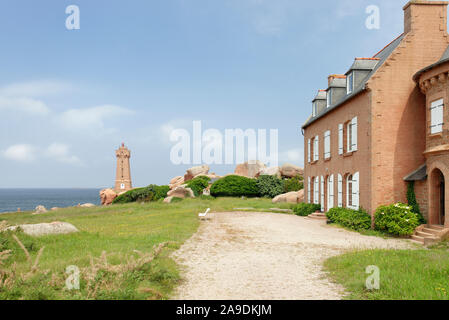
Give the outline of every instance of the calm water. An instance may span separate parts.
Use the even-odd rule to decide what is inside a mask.
[[[75,206],[79,204],[92,203],[96,205],[100,205],[99,193],[100,189],[0,189],[0,213],[5,212],[16,212],[19,207],[23,211],[33,211],[37,205],[42,205],[49,209],[53,207],[64,207]]]

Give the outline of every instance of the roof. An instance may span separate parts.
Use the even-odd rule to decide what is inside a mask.
[[[404,181],[409,182],[419,181],[426,180],[427,178],[427,168],[426,164],[424,164],[416,170],[404,178]]]
[[[346,88],[346,77],[343,78],[341,77],[332,79],[329,85],[329,88],[337,87],[338,88]]]
[[[419,81],[419,77],[424,73],[440,65],[449,61],[449,46],[448,46],[443,55],[437,62],[426,67],[422,69],[415,74],[413,78],[415,81]]]
[[[393,52],[399,45],[404,38],[404,34],[402,34],[394,40],[379,52],[373,57],[373,61],[377,61],[376,65],[371,71],[365,78],[358,87],[356,87],[352,93],[346,95],[342,100],[335,104],[325,109],[315,116],[310,118],[302,127],[302,129],[305,129],[313,123],[327,114],[341,106],[362,92],[366,89],[366,85],[368,81],[385,62]],[[365,61],[369,61],[368,59]]]
[[[348,73],[352,70],[373,70],[380,60],[379,58],[356,58]]]
[[[327,98],[327,94],[326,90],[319,90],[316,96],[313,100],[312,102],[316,101],[317,100],[326,100]]]

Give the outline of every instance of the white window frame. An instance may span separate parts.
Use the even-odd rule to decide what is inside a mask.
[[[307,201],[310,205],[311,201],[311,179],[312,178],[308,177],[308,201]]]
[[[331,106],[332,102],[332,98],[331,91],[333,89],[329,89],[327,92],[326,101],[327,108],[329,108]]]
[[[343,124],[339,124],[338,134],[339,144],[339,155],[343,155],[344,153],[344,126]]]
[[[313,141],[314,145],[313,146],[313,155],[314,153],[313,159],[314,163],[315,161],[319,161],[319,136],[316,136]]]
[[[338,201],[338,207],[342,208],[343,206],[343,178],[341,174],[338,174],[337,180],[338,179],[337,185]]]
[[[346,186],[347,200],[346,207],[350,209],[357,210],[360,208],[360,175],[358,171],[356,174],[350,175],[346,178]],[[350,191],[350,187],[351,185],[351,189]],[[352,179],[349,178],[352,177]]]
[[[317,113],[317,104],[315,100],[312,104],[312,116],[315,117],[316,117]]]
[[[331,158],[331,131],[329,130],[325,132],[324,137],[324,159],[328,159]]]
[[[315,177],[313,178],[314,186],[314,204],[319,204],[319,177]]]
[[[324,212],[325,210],[325,191],[324,189],[325,181],[323,176],[321,176],[320,196],[321,212]]]
[[[358,150],[358,119],[359,118],[355,117],[347,124],[347,148],[348,152],[354,152]]]
[[[308,163],[311,163],[311,158],[312,160],[311,153],[312,150],[311,145],[311,139],[309,139],[308,142],[308,153],[307,151],[308,157]]]
[[[334,208],[334,175],[329,175],[328,178],[327,184],[328,186],[327,190],[328,190],[327,198],[328,198],[327,210]]]
[[[354,72],[350,72],[352,73],[349,73],[346,79],[347,94],[351,94],[354,90]]]
[[[434,101],[431,103],[430,110],[431,125],[430,126],[430,134],[436,134],[441,133],[443,132],[444,120],[444,99],[441,99]]]

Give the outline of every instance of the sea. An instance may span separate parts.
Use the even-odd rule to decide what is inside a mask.
[[[37,206],[42,205],[48,209],[55,207],[64,208],[79,205],[77,204],[91,203],[96,205],[100,204],[99,189],[0,189],[0,213],[13,212],[17,212],[19,207],[21,211],[33,211]]]

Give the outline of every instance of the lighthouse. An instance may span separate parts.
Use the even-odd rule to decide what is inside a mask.
[[[117,166],[115,186],[115,191],[118,193],[126,192],[132,189],[132,185],[130,169],[130,158],[131,154],[130,150],[126,148],[123,142],[118,150],[116,150]]]

